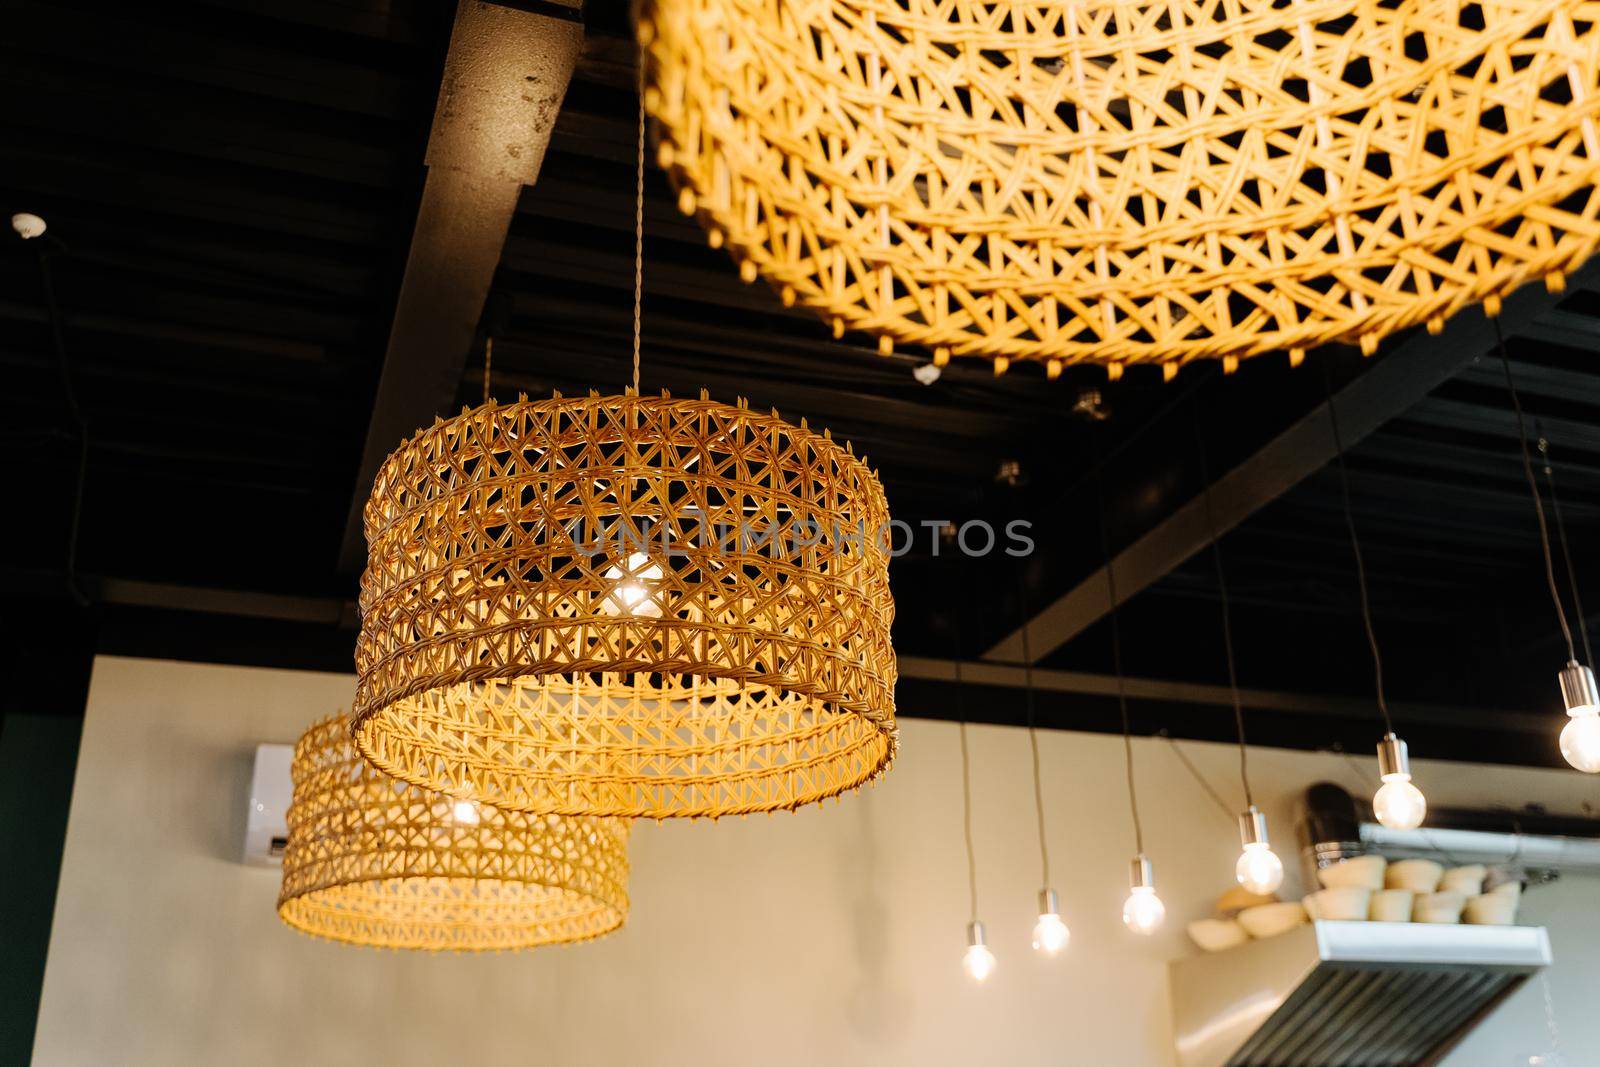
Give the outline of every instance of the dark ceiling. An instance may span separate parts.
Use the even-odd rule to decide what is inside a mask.
[[[930,387],[911,377],[922,353],[878,357],[869,337],[835,339],[806,311],[785,309],[763,285],[744,286],[652,169],[646,177],[643,387],[748,399],[852,440],[882,474],[895,515],[921,531],[917,549],[894,564],[902,714],[1023,722],[1018,673],[955,689],[929,660],[1022,659],[1014,634],[1027,616],[1043,725],[1112,729],[1110,632],[1102,606],[1101,496],[1127,602],[1120,614],[1136,727],[1218,739],[1230,731],[1216,574],[1196,508],[1210,474],[1253,738],[1268,744],[1368,749],[1378,733],[1353,563],[1323,416],[1332,389],[1349,439],[1351,488],[1395,712],[1419,753],[1552,764],[1559,718],[1553,674],[1563,660],[1494,333],[1478,310],[1463,312],[1441,338],[1398,336],[1373,358],[1328,348],[1292,371],[1282,357],[1262,357],[1230,376],[1197,364],[1169,384],[1140,367],[1115,384],[1087,367],[1050,382],[1028,366],[1000,378],[959,359]],[[1,527],[7,617],[21,622],[8,675],[80,669],[86,650],[349,670],[356,574],[339,561],[425,174],[423,161],[455,6],[414,0],[192,0],[140,6],[97,0],[4,0],[9,32],[0,43],[0,206],[45,217],[46,239],[0,241],[0,350],[11,506]],[[625,5],[594,0],[583,15],[588,40],[537,183],[524,189],[485,307],[457,392],[428,401],[441,413],[478,400],[483,339],[492,335],[497,395],[622,387],[629,373],[633,274],[634,78]],[[1529,416],[1549,441],[1577,574],[1600,574],[1600,276],[1587,271],[1558,296],[1527,289],[1506,305],[1507,347]],[[963,561],[919,523],[1030,520],[1036,554]],[[996,481],[1003,462],[1018,462],[1026,485]]]

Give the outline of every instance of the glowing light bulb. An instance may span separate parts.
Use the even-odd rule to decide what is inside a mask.
[[[968,946],[962,960],[962,968],[969,979],[976,984],[981,984],[989,978],[997,966],[996,959],[985,943],[985,932],[982,922],[975,920],[968,925]]]
[[[1236,877],[1240,885],[1252,893],[1269,895],[1281,886],[1284,874],[1282,862],[1270,848],[1266,816],[1252,803],[1240,817],[1240,825],[1243,851],[1236,865]]]
[[[1374,813],[1379,822],[1386,827],[1399,830],[1408,830],[1418,828],[1424,820],[1427,808],[1426,800],[1423,794],[1412,782],[1409,774],[1391,774],[1383,776],[1383,783],[1377,791],[1373,800]]]
[[[1040,915],[1033,930],[1032,943],[1034,950],[1048,956],[1056,956],[1067,947],[1070,939],[1070,931],[1059,915],[1048,913]]]
[[[602,610],[609,614],[625,614],[649,617],[660,617],[662,608],[651,596],[652,587],[664,577],[663,569],[644,552],[634,552],[620,565],[614,565],[604,572],[604,578],[613,584]]]
[[[1034,950],[1046,956],[1056,956],[1066,948],[1070,939],[1070,931],[1059,915],[1059,901],[1055,890],[1046,888],[1040,892],[1040,914],[1033,930],[1032,943]]]
[[[1273,892],[1281,886],[1284,875],[1283,864],[1265,841],[1246,844],[1236,866],[1236,878],[1242,887],[1253,893],[1265,895]]]
[[[1122,915],[1124,924],[1135,933],[1148,936],[1154,933],[1161,925],[1165,916],[1165,907],[1155,892],[1152,866],[1147,857],[1141,854],[1134,858],[1131,864],[1131,886],[1130,893],[1124,904]]]
[[[1591,712],[1570,717],[1560,736],[1560,748],[1563,756],[1571,766],[1586,773],[1600,773],[1600,715]]]
[[[1560,748],[1565,759],[1575,768],[1586,773],[1600,773],[1600,695],[1593,672],[1589,667],[1570,661],[1557,677],[1569,719],[1560,736]]]
[[[456,799],[452,805],[452,819],[458,824],[470,826],[475,826],[480,823],[481,815],[480,810],[476,802],[468,799]]]
[[[1123,921],[1132,932],[1144,935],[1152,934],[1161,926],[1165,916],[1165,908],[1152,886],[1134,886],[1123,906]]]
[[[1374,813],[1381,824],[1392,829],[1407,830],[1420,826],[1426,814],[1426,798],[1412,782],[1409,763],[1408,745],[1391,731],[1381,739],[1377,747],[1380,775],[1382,783],[1373,800]]]

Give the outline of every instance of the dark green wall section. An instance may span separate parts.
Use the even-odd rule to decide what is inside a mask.
[[[83,719],[79,716],[7,713],[0,720],[0,872],[0,1012],[0,1064],[19,1065],[30,1061]]]

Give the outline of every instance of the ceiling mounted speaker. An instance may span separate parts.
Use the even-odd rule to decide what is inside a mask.
[[[420,432],[385,461],[364,514],[369,562],[362,581],[355,738],[362,752],[383,771],[425,788],[514,810],[631,817],[716,816],[792,808],[855,789],[884,771],[896,750],[887,506],[878,478],[846,447],[776,416],[710,401],[627,395],[485,405]]]
[[[998,4],[974,0],[642,0],[638,30],[646,51],[646,104],[659,125],[659,158],[680,189],[680,208],[697,215],[752,280],[757,276],[834,324],[934,352],[1047,365],[1177,363],[1289,350],[1292,363],[1324,341],[1359,342],[1368,353],[1390,331],[1442,319],[1476,300],[1489,307],[1525,281],[1543,277],[1555,289],[1600,241],[1599,26],[1589,6],[1570,0],[1462,3],[1457,0],[1247,0],[1224,4],[1185,0],[1028,0]]]
[[[341,715],[312,726],[295,746],[291,770],[293,784],[279,913],[285,923],[304,932],[337,941],[388,948],[465,951],[506,950],[592,939],[619,928],[628,914],[627,820],[513,813],[454,796],[424,791],[383,775],[359,756],[351,742],[347,721]]]

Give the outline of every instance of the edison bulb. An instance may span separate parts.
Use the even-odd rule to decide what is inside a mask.
[[[656,617],[661,616],[661,607],[651,596],[651,586],[660,582],[664,575],[662,568],[643,552],[634,552],[628,556],[622,565],[615,565],[604,571],[604,579],[614,584],[603,608],[606,613]]]
[[[1560,746],[1563,756],[1571,766],[1586,773],[1600,773],[1600,715],[1592,711],[1570,716],[1560,735]]]
[[[1037,952],[1047,956],[1055,956],[1066,948],[1070,939],[1070,931],[1059,915],[1052,912],[1045,912],[1040,915],[1033,930],[1032,945]]]
[[[1285,871],[1280,860],[1266,842],[1253,842],[1245,845],[1236,866],[1236,877],[1240,885],[1250,892],[1265,895],[1273,892],[1281,886]]]
[[[996,961],[991,951],[984,944],[973,944],[968,946],[962,961],[963,970],[972,982],[980,984],[987,980],[996,968]]]
[[[1123,920],[1130,930],[1141,935],[1152,935],[1161,925],[1165,916],[1165,909],[1164,905],[1151,886],[1135,886],[1124,904],[1123,913]]]
[[[1391,774],[1383,776],[1383,783],[1374,795],[1373,806],[1375,816],[1382,825],[1391,829],[1408,830],[1418,828],[1425,818],[1427,807],[1425,796],[1412,782],[1409,774]]]
[[[478,806],[474,801],[466,799],[458,799],[453,802],[452,809],[452,817],[455,822],[462,825],[475,826],[480,823],[480,811]]]

